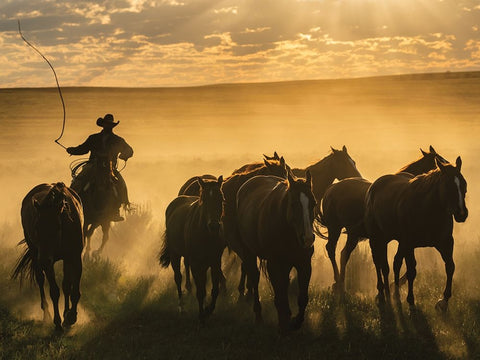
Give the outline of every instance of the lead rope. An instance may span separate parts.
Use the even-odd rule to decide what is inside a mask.
[[[63,120],[62,129],[60,135],[57,139],[53,141],[65,149],[67,148],[58,141],[62,138],[62,137],[64,133],[66,118],[66,114],[65,105],[60,85],[59,84],[57,75],[54,68],[47,58],[34,46],[24,37],[22,33],[20,24],[20,20],[16,20],[18,21],[18,30],[21,37],[24,42],[38,53],[47,63],[50,67],[53,72],[55,79],[59,95],[61,100],[63,111]]]

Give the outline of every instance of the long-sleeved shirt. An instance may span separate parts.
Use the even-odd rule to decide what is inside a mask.
[[[133,156],[133,150],[131,146],[127,144],[125,140],[112,132],[107,132],[103,130],[99,133],[93,134],[88,137],[85,142],[76,147],[68,148],[68,152],[73,155],[82,155],[90,152],[90,160],[97,159],[102,159],[111,160],[114,168],[116,167],[117,159],[117,155],[121,160],[126,160]]]

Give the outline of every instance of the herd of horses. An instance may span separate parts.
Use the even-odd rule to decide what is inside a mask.
[[[455,266],[453,260],[453,221],[464,222],[469,214],[465,202],[466,182],[461,172],[462,162],[459,156],[452,165],[431,147],[417,160],[401,168],[398,172],[378,178],[372,183],[362,177],[345,146],[340,150],[334,149],[323,159],[305,169],[292,168],[275,152],[273,157],[264,156],[263,162],[244,165],[225,178],[206,175],[191,177],[180,189],[178,195],[167,207],[165,217],[166,225],[159,260],[162,267],[172,266],[181,311],[183,307],[181,259],[184,258],[186,289],[191,290],[190,271],[194,279],[201,323],[214,311],[217,298],[226,281],[220,264],[226,247],[241,259],[241,275],[238,287],[239,295],[244,296],[246,290],[252,296],[256,323],[263,320],[258,288],[261,265],[273,288],[280,332],[285,333],[300,328],[304,320],[312,268],[315,235],[327,239],[326,249],[333,268],[335,290],[343,291],[346,267],[350,255],[360,240],[368,238],[377,275],[378,300],[383,301],[390,295],[387,244],[394,239],[398,241],[398,248],[394,258],[394,292],[398,295],[402,262],[405,258],[408,287],[407,303],[414,307],[413,283],[416,275],[414,249],[418,247],[435,247],[444,259],[447,278],[443,298],[435,305],[439,311],[446,311],[451,293],[452,279]],[[43,288],[45,273],[50,285],[50,293],[55,309],[54,323],[57,329],[62,328],[58,307],[59,290],[54,278],[53,262],[64,260],[64,279],[62,285],[65,296],[64,327],[75,323],[82,264],[81,260],[84,234],[87,229],[83,223],[83,211],[89,212],[75,192],[61,183],[40,185],[31,190],[22,202],[22,224],[24,229],[26,249],[13,272],[13,277],[29,276],[38,282],[45,318],[49,314]],[[292,268],[296,268],[298,284],[298,314],[292,317],[288,299],[289,275]],[[341,253],[339,270],[336,260],[336,246],[343,228],[347,233],[347,241]],[[211,271],[212,286],[210,303],[205,305],[207,270]]]

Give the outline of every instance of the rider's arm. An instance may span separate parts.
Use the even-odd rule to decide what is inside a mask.
[[[129,158],[133,156],[133,150],[131,146],[127,144],[125,140],[122,139],[121,147],[121,151],[119,155],[119,158],[126,161]]]
[[[69,147],[67,148],[67,152],[72,155],[80,155],[87,154],[91,149],[91,136],[87,138],[87,139],[85,142],[76,147]]]

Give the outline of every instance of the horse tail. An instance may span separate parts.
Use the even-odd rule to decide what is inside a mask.
[[[163,243],[162,248],[159,254],[159,261],[160,265],[164,268],[167,268],[170,264],[171,261],[170,256],[170,251],[169,251],[167,235],[166,230],[163,236]]]
[[[35,270],[35,266],[36,250],[29,247],[28,246],[25,239],[24,239],[17,244],[26,246],[23,253],[18,259],[15,267],[12,272],[11,277],[12,281],[18,278],[20,279],[20,284],[22,284],[23,280],[26,279],[30,280],[31,283],[36,279]]]

